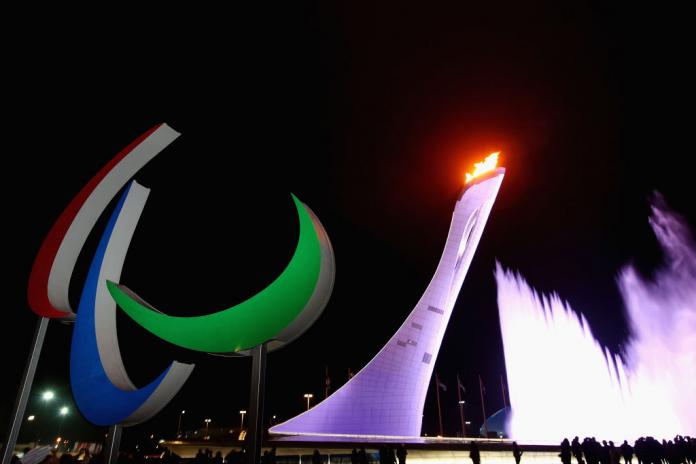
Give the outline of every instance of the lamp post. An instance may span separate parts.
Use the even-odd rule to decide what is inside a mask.
[[[239,412],[241,416],[240,428],[240,432],[243,430],[244,426],[244,415],[248,412],[245,410],[240,410]]]
[[[210,418],[206,418],[204,421],[206,424],[206,435],[205,439],[209,439],[208,430],[209,432],[209,424],[211,421],[211,419]]]
[[[313,394],[309,393],[305,393],[307,394],[304,394],[304,397],[307,401],[307,410],[311,409],[310,408],[310,401],[312,397],[313,399]]]
[[[61,417],[59,424],[57,435],[60,436],[60,435],[65,418],[68,414],[69,413],[69,409],[67,406],[63,406],[59,409],[58,413]]]
[[[183,416],[185,414],[185,410],[182,410],[179,415],[178,421],[177,432],[177,438],[179,438],[181,434],[181,428],[182,414]]]
[[[465,437],[467,436],[466,429],[466,424],[464,418],[464,414],[463,410],[465,402],[464,400],[458,400],[460,418],[462,430],[462,436]]]

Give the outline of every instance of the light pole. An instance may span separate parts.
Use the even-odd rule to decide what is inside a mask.
[[[181,427],[182,415],[186,414],[185,413],[185,410],[182,410],[179,415],[178,421],[177,434],[177,438],[179,438],[181,434]]]
[[[312,397],[313,399],[313,394],[309,393],[305,393],[307,394],[304,394],[304,398],[306,398],[307,402],[307,410],[311,409],[310,408],[310,401]]]
[[[245,410],[240,410],[239,412],[241,416],[240,428],[240,432],[243,430],[244,426],[244,415],[248,412]]]
[[[211,419],[210,418],[206,418],[204,421],[206,424],[206,434],[205,439],[209,439],[208,430],[209,432],[209,424],[211,421]]]
[[[69,412],[69,408],[66,406],[62,406],[59,410],[58,412],[61,417],[59,424],[57,436],[58,435],[59,437],[62,429],[62,426],[66,416],[67,416]]]
[[[464,418],[464,414],[463,410],[465,402],[464,400],[458,400],[460,418],[462,430],[462,436],[465,437],[467,436],[466,429],[466,424]]]

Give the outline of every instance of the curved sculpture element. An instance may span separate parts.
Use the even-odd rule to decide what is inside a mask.
[[[74,198],[58,218],[45,238],[34,262],[28,285],[28,298],[30,308],[38,315],[51,318],[70,318],[74,317],[68,296],[68,288],[76,261],[87,237],[102,212],[118,192],[135,173],[180,135],[165,124],[160,124],[143,134],[119,153],[96,174]]]
[[[396,333],[376,356],[357,374],[333,394],[313,408],[285,422],[272,427],[269,432],[280,434],[378,435],[387,436],[420,436],[424,403],[435,362],[454,304],[480,239],[504,175],[504,169],[500,168],[471,181],[463,191],[456,205],[443,254],[430,284],[414,309]]]
[[[293,257],[280,276],[263,290],[247,300],[232,307],[212,314],[190,317],[177,317],[164,314],[156,310],[125,286],[107,281],[109,291],[116,302],[134,321],[155,335],[171,343],[191,350],[215,353],[226,353],[241,352],[268,341],[274,341],[274,349],[287,343],[301,334],[320,314],[327,302],[332,290],[335,269],[333,252],[324,228],[309,208],[292,195],[298,214],[300,229],[298,243]]]
[[[116,307],[106,288],[106,279],[118,280],[131,238],[146,202],[149,191],[133,181],[122,196],[107,225],[92,262],[81,297],[72,339],[70,366],[71,387],[76,404],[86,419],[95,424],[105,426],[116,424],[134,425],[150,418],[163,408],[179,390],[193,370],[193,365],[174,362],[151,383],[137,390],[128,377],[121,359],[116,330]]]

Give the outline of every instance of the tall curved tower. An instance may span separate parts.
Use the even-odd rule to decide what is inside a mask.
[[[504,168],[497,168],[469,180],[456,203],[448,236],[442,256],[431,282],[418,303],[402,325],[377,355],[359,372],[338,390],[313,408],[270,429],[270,433],[283,434],[377,435],[392,436],[420,436],[424,404],[435,361],[455,302],[476,249],[505,173]]]

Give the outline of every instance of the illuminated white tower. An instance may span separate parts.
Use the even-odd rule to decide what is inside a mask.
[[[495,168],[498,153],[494,153],[483,162],[477,164],[473,175],[467,174],[467,183],[456,204],[448,236],[442,256],[431,282],[418,303],[402,325],[377,355],[359,372],[343,386],[313,408],[270,429],[271,433],[290,434],[382,435],[389,436],[420,436],[424,403],[438,352],[455,302],[479,241],[504,176],[504,168]]]

